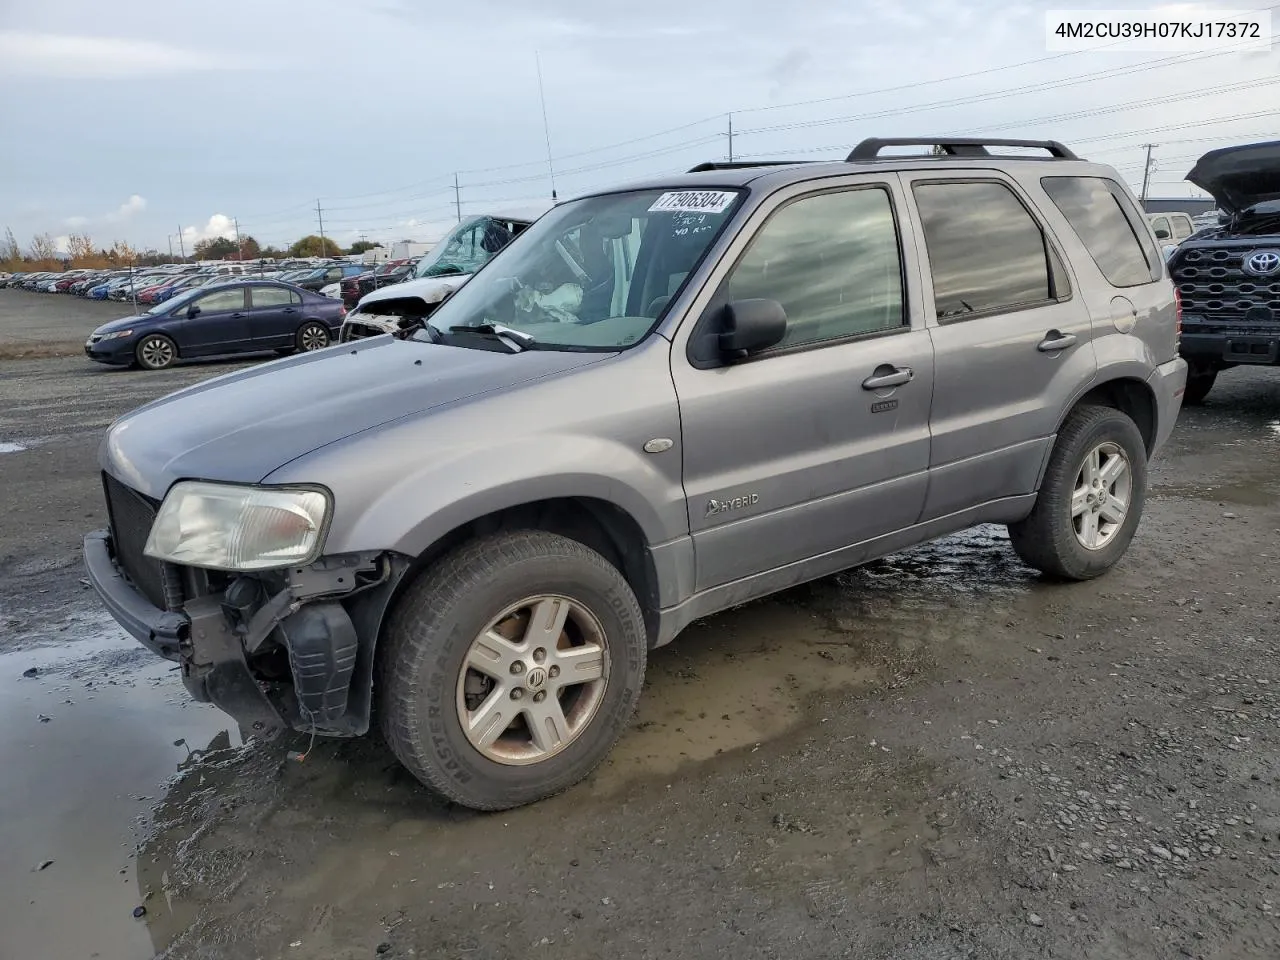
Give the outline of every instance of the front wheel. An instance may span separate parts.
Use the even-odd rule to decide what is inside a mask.
[[[1117,409],[1101,406],[1085,406],[1074,410],[1060,430],[1033,510],[1026,519],[1008,526],[1012,547],[1027,564],[1047,574],[1070,580],[1088,580],[1109,570],[1125,552],[1138,526],[1145,499],[1147,472],[1147,454],[1143,439],[1132,419]]]
[[[423,784],[450,800],[476,810],[500,810],[527,804],[562,791],[586,777],[607,755],[631,716],[643,683],[647,650],[645,625],[637,600],[622,574],[600,554],[573,540],[536,530],[494,535],[459,547],[412,583],[390,617],[379,654],[378,689],[383,735],[398,758]]]
[[[148,334],[139,341],[135,349],[135,359],[140,366],[149,370],[155,370],[164,369],[170,366],[176,361],[178,354],[176,345],[172,339],[161,334]]]
[[[299,350],[306,352],[322,349],[328,346],[330,342],[330,336],[328,328],[316,321],[309,321],[299,328],[296,338],[296,345]]]
[[[1214,370],[1205,371],[1194,370],[1189,373],[1186,383],[1183,400],[1186,405],[1201,405],[1214,386],[1218,372]]]

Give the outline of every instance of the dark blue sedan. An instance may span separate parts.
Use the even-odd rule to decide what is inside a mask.
[[[346,311],[341,302],[283,283],[265,280],[238,280],[187,290],[141,314],[110,322],[97,328],[85,343],[85,353],[91,360],[114,365],[138,365],[147,369],[163,369],[182,359],[274,350],[281,353],[317,350],[336,342]]]

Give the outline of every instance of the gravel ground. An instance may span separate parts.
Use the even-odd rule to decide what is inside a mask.
[[[1154,465],[1146,516],[1127,559],[1109,575],[1086,585],[1050,586],[1015,561],[1001,528],[985,527],[703,621],[653,657],[639,716],[610,759],[589,781],[557,798],[510,813],[480,816],[434,803],[376,741],[321,742],[301,765],[285,755],[308,744],[293,737],[241,747],[216,714],[186,702],[177,681],[131,651],[79,582],[79,534],[103,521],[93,455],[102,427],[129,406],[233,366],[209,363],[156,374],[97,370],[81,358],[0,361],[0,440],[28,448],[0,458],[8,509],[0,517],[0,738],[6,780],[38,785],[0,811],[0,871],[0,956],[231,958],[627,956],[1100,959],[1280,957],[1280,656],[1274,624],[1280,565],[1280,370],[1229,371],[1203,408],[1185,411],[1171,445]],[[71,809],[52,798],[88,796],[104,801]],[[0,343],[13,308],[0,290]]]

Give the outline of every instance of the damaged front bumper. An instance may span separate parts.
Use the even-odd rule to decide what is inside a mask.
[[[133,584],[116,559],[110,532],[98,531],[84,537],[84,556],[89,580],[112,615],[128,633],[155,654],[180,664],[183,683],[194,699],[216,705],[244,727],[255,731],[283,727],[333,736],[357,736],[368,731],[371,708],[374,647],[392,593],[410,561],[392,554],[363,554],[323,559],[306,567],[257,575],[232,575],[226,585],[181,602],[180,609],[160,610]]]

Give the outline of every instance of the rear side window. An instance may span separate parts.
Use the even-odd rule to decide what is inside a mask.
[[[1047,177],[1041,180],[1041,185],[1074,230],[1109,283],[1117,287],[1129,287],[1153,282],[1162,276],[1162,261],[1148,232],[1137,228],[1136,214],[1118,184],[1101,177]]]
[[[1051,300],[1066,283],[1039,225],[1012,190],[1000,182],[922,182],[914,185],[913,192],[923,226],[934,291],[935,309],[939,320],[961,319],[967,315],[1017,308]]]
[[[1192,223],[1189,217],[1182,216],[1172,217],[1172,232],[1174,241],[1179,241],[1188,237],[1193,231]]]
[[[1160,217],[1151,221],[1153,231],[1156,235],[1157,239],[1161,239],[1159,233],[1163,232],[1167,235],[1166,238],[1171,237],[1171,233],[1168,218],[1164,217]]]

